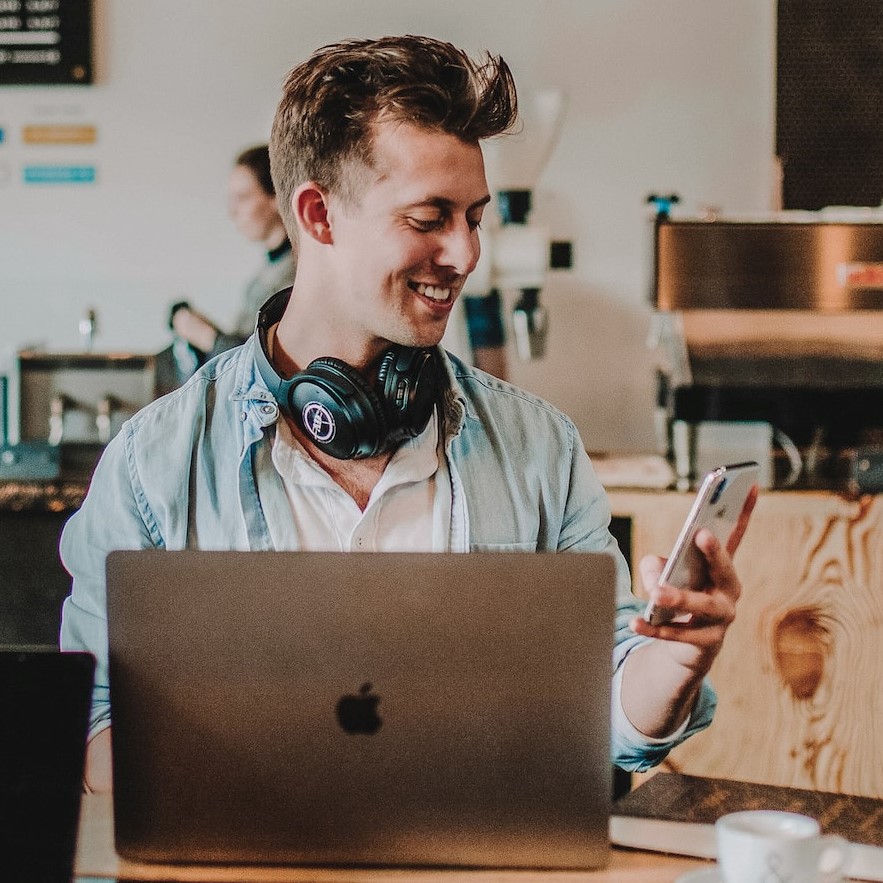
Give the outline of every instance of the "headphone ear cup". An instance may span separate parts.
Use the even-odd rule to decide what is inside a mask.
[[[330,357],[324,357],[315,360],[291,380],[288,390],[288,408],[292,417],[301,429],[321,450],[338,459],[358,459],[374,456],[382,451],[386,445],[388,425],[384,409],[376,393],[360,373],[341,360]]]
[[[383,355],[378,369],[377,388],[385,408],[392,443],[417,436],[424,430],[431,416],[436,401],[438,365],[435,352],[431,349],[417,349],[401,346],[393,346]]]

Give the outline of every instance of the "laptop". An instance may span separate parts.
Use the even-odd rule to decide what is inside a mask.
[[[129,860],[182,863],[533,868],[595,868],[606,863],[612,766],[609,752],[611,658],[614,627],[614,560],[606,554],[228,552],[143,550],[110,553],[107,573],[116,852]]]
[[[72,877],[81,800],[88,721],[95,660],[91,654],[20,648],[0,648],[0,879],[14,883],[69,883]]]

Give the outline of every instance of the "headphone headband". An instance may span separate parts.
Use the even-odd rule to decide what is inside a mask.
[[[292,287],[277,292],[269,298],[257,313],[255,332],[255,357],[259,373],[269,390],[281,407],[284,400],[284,388],[285,380],[276,370],[270,361],[268,335],[269,329],[280,321],[290,298]]]

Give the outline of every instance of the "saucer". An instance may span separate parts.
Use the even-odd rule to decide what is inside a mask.
[[[709,867],[696,870],[688,873],[677,878],[676,883],[722,883],[723,879],[721,876],[716,864]]]

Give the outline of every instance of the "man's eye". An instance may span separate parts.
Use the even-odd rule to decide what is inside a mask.
[[[410,217],[409,221],[412,226],[421,232],[432,232],[441,229],[445,221],[441,218],[425,219]]]

